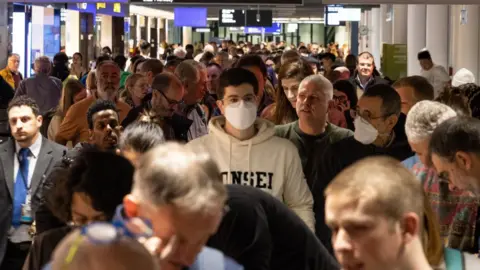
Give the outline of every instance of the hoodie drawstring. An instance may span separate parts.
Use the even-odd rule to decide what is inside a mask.
[[[230,137],[228,138],[229,142],[229,154],[228,152],[229,160],[228,169],[227,180],[227,184],[233,184],[231,172],[232,160],[232,141]]]
[[[247,154],[248,162],[248,177],[250,180],[251,174],[251,157],[252,141],[254,140],[250,139],[248,145],[248,150]]]

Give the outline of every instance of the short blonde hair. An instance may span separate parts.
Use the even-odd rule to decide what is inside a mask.
[[[393,221],[399,221],[405,213],[410,212],[416,213],[420,219],[420,223],[423,224],[423,191],[420,183],[413,174],[398,161],[389,157],[368,157],[354,164],[338,174],[325,190],[325,197],[332,196],[344,203],[353,203],[370,213],[383,216]]]
[[[132,194],[139,202],[148,204],[156,207],[167,205],[171,205],[192,213],[200,213],[212,214],[215,210],[223,208],[227,197],[226,187],[223,184],[219,168],[211,156],[204,151],[194,151],[189,149],[185,146],[177,143],[166,143],[155,148],[146,153],[140,160],[139,165],[135,173]]]

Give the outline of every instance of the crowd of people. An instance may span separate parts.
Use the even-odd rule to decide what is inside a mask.
[[[480,235],[480,90],[471,71],[462,68],[450,79],[443,67],[435,65],[429,52],[424,50],[417,55],[423,74],[393,80],[381,76],[370,52],[344,56],[345,49],[332,44],[326,48],[317,44],[293,46],[224,41],[220,44],[164,46],[161,59],[150,57],[150,45],[143,40],[130,57],[114,56],[106,47],[91,68],[82,67],[83,56],[77,53],[72,56],[72,64],[63,52],[52,60],[43,56],[35,59],[33,76],[25,79],[19,71],[20,56],[12,54],[5,69],[0,71],[0,131],[5,140],[0,144],[1,198],[4,209],[0,215],[0,270],[127,269],[332,270],[382,269],[427,270],[480,269],[479,249]]]

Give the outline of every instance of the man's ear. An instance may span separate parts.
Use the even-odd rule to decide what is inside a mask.
[[[130,194],[129,194],[125,196],[123,200],[124,211],[127,217],[132,218],[138,216],[138,203],[134,197]]]
[[[38,115],[37,117],[37,121],[39,124],[40,127],[43,123],[43,116],[42,115]]]
[[[224,105],[222,100],[217,100],[216,103],[222,114],[223,115],[225,114],[225,110]]]
[[[399,118],[398,115],[394,114],[395,115],[392,115],[388,117],[386,122],[387,124],[388,129],[393,130],[393,129],[396,125],[398,121]]]
[[[472,167],[472,163],[473,163],[471,155],[467,153],[462,151],[458,151],[455,155],[455,159],[457,163],[460,167],[461,168],[465,170],[470,170]]]
[[[417,214],[413,213],[414,212],[409,212],[404,215],[402,219],[402,235],[404,243],[406,244],[410,242],[417,237],[422,234],[422,230],[420,226],[420,220]]]
[[[93,141],[93,137],[94,133],[92,129],[88,129],[88,136],[89,142],[92,142]]]

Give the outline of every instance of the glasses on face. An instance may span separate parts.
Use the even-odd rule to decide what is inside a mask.
[[[354,119],[358,116],[367,121],[368,122],[372,122],[370,121],[375,120],[387,117],[393,114],[387,114],[380,116],[376,117],[372,117],[369,112],[364,112],[362,113],[359,108],[354,108],[356,109],[351,109],[350,112],[351,117]]]
[[[348,98],[344,96],[333,96],[334,101],[335,101],[339,103],[346,103],[348,100]]]
[[[167,101],[169,104],[170,105],[177,105],[181,103],[181,101],[174,100],[167,97],[163,91],[160,91],[156,89],[152,89],[155,91],[158,91]]]

